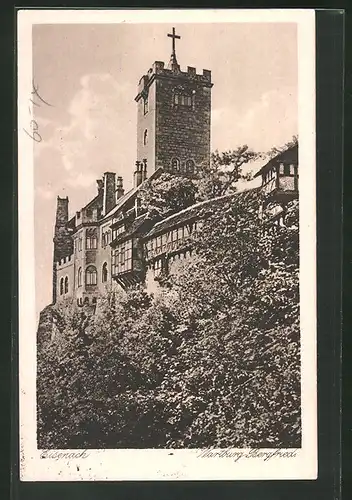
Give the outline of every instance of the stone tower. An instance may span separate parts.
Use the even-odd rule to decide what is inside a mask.
[[[58,195],[57,200],[57,205],[55,227],[53,242],[54,243],[53,262],[53,303],[57,302],[56,301],[57,279],[56,262],[60,261],[63,258],[69,256],[73,253],[73,240],[70,232],[67,226],[68,224],[68,205],[69,201],[67,197],[61,199]]]
[[[149,175],[161,166],[166,171],[182,175],[193,176],[204,164],[208,164],[210,159],[211,92],[212,84],[210,70],[203,70],[202,74],[197,74],[195,67],[188,67],[186,72],[181,70],[176,57],[175,40],[180,38],[173,27],[172,34],[167,35],[172,38],[172,51],[169,64],[166,68],[164,62],[156,61],[146,75],[140,79],[136,98],[137,106],[137,161],[147,161]]]

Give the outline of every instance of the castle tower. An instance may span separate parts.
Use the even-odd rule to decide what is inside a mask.
[[[69,256],[73,253],[73,242],[72,237],[67,226],[68,220],[68,197],[60,198],[58,195],[57,200],[57,205],[55,226],[53,242],[54,242],[53,261],[53,303],[57,302],[56,301],[57,280],[56,275],[56,262],[60,261],[63,258]]]
[[[180,38],[173,27],[172,33],[167,35],[172,39],[172,51],[170,61],[166,69],[164,62],[156,61],[146,75],[142,77],[139,83],[137,95],[135,99],[137,103],[137,161],[141,162],[146,158],[149,175],[160,167],[169,172],[177,174],[191,176],[205,164],[209,164],[210,156],[211,95],[212,82],[210,70],[203,70],[202,74],[197,74],[195,67],[188,67],[186,72],[181,71],[176,55],[175,40]]]

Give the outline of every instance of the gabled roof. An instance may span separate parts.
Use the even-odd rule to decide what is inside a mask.
[[[288,148],[269,160],[254,176],[254,178],[258,177],[258,176],[263,174],[279,163],[284,162],[289,162],[298,163],[298,144],[296,144]]]
[[[236,192],[212,199],[197,203],[177,213],[172,215],[161,221],[156,223],[146,236],[147,237],[153,236],[162,233],[172,227],[176,227],[196,218],[199,218],[200,212],[203,211],[203,217],[211,214],[215,206],[218,206],[235,197],[241,194],[240,192]]]
[[[100,221],[102,222],[114,215],[117,212],[136,194],[139,189],[139,185],[138,187],[133,188],[122,196],[122,197],[118,199],[117,203],[114,208],[109,211]]]

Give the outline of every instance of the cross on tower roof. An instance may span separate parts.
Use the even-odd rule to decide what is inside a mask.
[[[167,34],[167,36],[172,38],[172,53],[175,57],[176,56],[175,47],[175,39],[181,39],[181,37],[180,36],[175,34],[175,29],[173,26],[172,30],[172,34]]]
[[[175,47],[175,40],[181,38],[180,36],[175,34],[175,29],[173,26],[172,31],[173,32],[166,35],[171,38],[172,38],[172,52],[169,65],[169,68],[175,71],[179,70],[179,66],[177,61]]]

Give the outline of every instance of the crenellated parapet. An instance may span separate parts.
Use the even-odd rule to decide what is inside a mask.
[[[73,254],[61,258],[59,261],[56,262],[57,270],[66,268],[67,267],[71,265],[73,265]]]
[[[187,71],[175,70],[166,68],[164,62],[160,61],[155,61],[152,66],[148,71],[146,75],[143,75],[139,82],[135,99],[138,102],[142,96],[144,96],[148,91],[148,89],[156,79],[178,80],[181,84],[182,81],[188,84],[192,83],[199,86],[212,88],[213,84],[211,81],[211,71],[203,68],[202,73],[197,73],[196,68],[189,66],[187,67]]]

